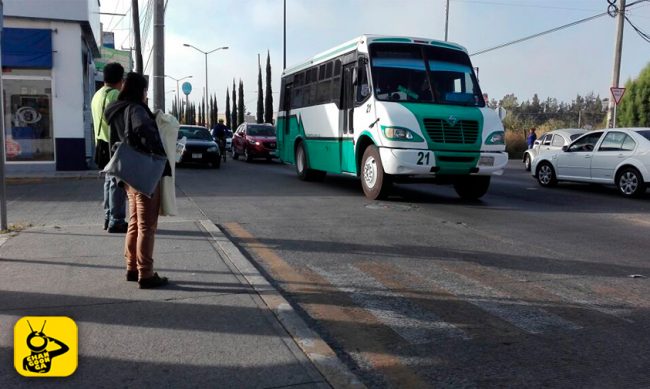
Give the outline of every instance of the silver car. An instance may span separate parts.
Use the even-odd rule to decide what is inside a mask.
[[[531,164],[535,157],[548,152],[561,150],[565,146],[588,131],[581,129],[559,129],[557,130],[551,131],[545,134],[535,141],[533,148],[526,150],[523,155],[523,161],[526,171],[531,171]]]

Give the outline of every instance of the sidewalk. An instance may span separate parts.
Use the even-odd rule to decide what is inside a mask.
[[[179,197],[179,217],[160,218],[154,257],[156,271],[170,278],[171,285],[161,289],[139,290],[136,283],[126,281],[123,255],[124,234],[107,234],[102,230],[101,197],[102,180],[97,178],[47,179],[9,186],[9,223],[25,230],[0,237],[0,388],[40,385],[74,387],[190,387],[231,388],[329,387],[325,380],[253,288],[214,242],[198,209],[187,198]],[[79,327],[79,363],[77,371],[69,378],[41,379],[24,379],[13,369],[13,326],[21,316],[70,316]]]

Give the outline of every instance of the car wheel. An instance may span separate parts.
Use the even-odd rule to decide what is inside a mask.
[[[638,197],[644,193],[646,189],[646,187],[642,176],[638,170],[632,167],[625,167],[619,171],[616,177],[616,184],[621,194],[625,197]]]
[[[385,198],[388,194],[392,186],[392,181],[390,175],[386,174],[383,168],[379,152],[376,146],[370,144],[364,152],[361,163],[361,181],[363,190],[366,197],[372,200],[381,199]]]
[[[525,171],[531,171],[531,161],[530,154],[526,153],[524,156],[524,163]]]
[[[536,177],[540,185],[544,187],[549,187],[557,185],[557,179],[554,170],[553,166],[548,162],[543,162],[538,165],[536,173]]]
[[[486,194],[489,188],[491,177],[489,176],[464,176],[458,178],[454,184],[454,189],[461,198],[465,200],[477,200]]]
[[[326,175],[326,172],[318,170],[311,169],[308,167],[308,163],[307,154],[305,149],[303,143],[299,143],[296,148],[295,153],[295,161],[296,171],[299,179],[303,181],[322,181]]]

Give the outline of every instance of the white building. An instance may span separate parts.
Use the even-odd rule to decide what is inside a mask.
[[[95,89],[94,59],[100,55],[99,47],[101,36],[99,17],[99,0],[4,0],[4,25],[2,46],[3,83],[4,97],[7,172],[71,170],[86,170],[93,155],[93,141],[90,102]]]

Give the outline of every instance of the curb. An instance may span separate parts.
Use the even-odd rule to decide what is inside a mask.
[[[210,235],[213,241],[217,245],[224,255],[239,272],[244,279],[249,283],[272,312],[280,323],[331,386],[335,388],[365,388],[364,384],[344,365],[325,341],[309,327],[289,303],[266,279],[257,269],[243,254],[222,232],[211,220],[199,220],[200,224]]]

